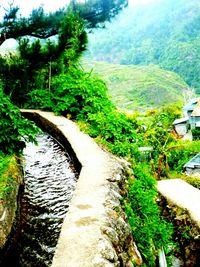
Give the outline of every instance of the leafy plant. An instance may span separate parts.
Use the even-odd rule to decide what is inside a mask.
[[[171,238],[173,231],[172,225],[165,220],[161,216],[160,211],[155,201],[157,196],[157,191],[155,187],[156,181],[148,173],[144,171],[144,166],[140,166],[138,165],[133,171],[135,179],[130,180],[127,198],[126,197],[125,203],[125,207],[128,218],[132,231],[133,236],[143,256],[146,265],[144,266],[154,267],[156,263],[156,259],[158,255],[158,251],[163,247],[166,255],[170,255],[172,251],[173,247],[173,243]]]
[[[0,150],[0,199],[4,199],[11,191],[14,183],[14,177],[18,175],[18,171],[16,161],[14,157],[9,155],[5,156]]]
[[[53,96],[52,100],[55,104],[52,109],[57,113],[66,115],[68,112],[74,118],[79,120],[83,118],[87,120],[89,114],[94,114],[101,111],[106,109],[108,110],[113,108],[113,105],[107,95],[107,89],[103,81],[90,76],[90,73],[86,73],[77,66],[70,66],[66,74],[60,75],[53,79]]]
[[[17,153],[21,152],[25,145],[25,141],[28,141],[35,142],[35,134],[36,134],[38,130],[36,126],[34,124],[22,117],[20,110],[11,103],[9,97],[5,96],[0,88],[0,96],[1,100],[0,107],[0,118],[1,116],[0,125],[0,151],[1,151],[7,154]]]
[[[113,109],[107,112],[103,111],[95,114],[89,114],[89,118],[88,120],[90,124],[90,128],[88,132],[93,138],[99,137],[99,140],[103,140],[103,143],[106,144],[109,149],[115,154],[119,156],[127,157],[131,157],[136,156],[139,139],[139,137],[136,132],[137,124],[135,120],[130,120],[125,114]]]
[[[200,140],[200,129],[199,128],[195,128],[191,130],[193,131],[192,132],[193,140]]]

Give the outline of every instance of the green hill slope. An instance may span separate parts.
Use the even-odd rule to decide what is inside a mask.
[[[147,5],[142,5],[137,7],[125,9],[112,23],[108,23],[106,29],[98,29],[89,34],[89,49],[87,56],[93,60],[100,60],[114,63],[125,64],[144,65],[153,64],[158,65],[163,69],[173,71],[179,74],[190,86],[195,88],[196,92],[200,94],[200,0],[159,0]]]
[[[154,65],[144,66],[123,65],[117,64],[111,64],[103,62],[91,61],[84,61],[83,64],[85,69],[89,70],[93,68],[93,74],[97,75],[105,80],[107,84],[109,89],[109,93],[113,101],[118,107],[131,110],[143,110],[147,108],[154,108],[159,107],[164,104],[167,104],[179,101],[183,101],[183,96],[190,91],[187,84],[176,74],[170,71],[165,71]]]

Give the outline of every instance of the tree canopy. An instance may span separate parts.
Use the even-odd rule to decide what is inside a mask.
[[[96,83],[88,82],[90,74],[84,75],[83,71],[79,70],[77,62],[80,56],[87,46],[87,36],[86,27],[94,27],[106,20],[110,19],[115,15],[127,4],[127,0],[111,0],[107,1],[101,0],[90,0],[80,4],[78,1],[72,1],[67,7],[48,14],[45,13],[42,7],[36,9],[27,17],[20,16],[20,9],[11,4],[0,23],[0,45],[6,40],[12,38],[16,39],[19,45],[16,52],[5,55],[0,55],[0,92],[2,109],[2,123],[10,126],[9,131],[10,139],[6,142],[6,136],[9,129],[2,128],[2,140],[0,140],[0,150],[4,150],[7,153],[13,152],[18,145],[22,135],[30,136],[28,129],[21,134],[16,127],[27,128],[23,121],[17,114],[20,113],[11,102],[20,107],[35,107],[38,102],[39,108],[52,108],[53,104],[56,111],[63,110],[68,114],[74,115],[76,109],[71,105],[77,102],[77,109],[83,109],[83,113],[87,113],[83,105],[90,106],[83,101],[83,94],[86,94],[86,89],[96,91],[97,96],[101,86],[104,90],[103,83],[99,82]],[[96,102],[90,107],[101,107]],[[65,79],[69,87],[66,86]],[[70,92],[74,92],[71,97]],[[9,113],[8,108],[12,109]]]
[[[67,7],[48,14],[45,13],[43,8],[34,9],[28,17],[19,16],[20,9],[11,4],[0,24],[0,45],[7,39],[13,38],[17,40],[19,44],[18,51],[15,55],[11,54],[5,58],[4,56],[0,56],[0,78],[4,88],[4,92],[9,95],[14,103],[20,106],[26,101],[27,96],[32,90],[39,89],[50,89],[51,85],[51,80],[53,76],[63,72],[69,66],[70,62],[75,63],[85,49],[86,51],[87,39],[86,27],[95,27],[114,16],[127,4],[127,0],[111,0],[107,1],[103,0],[89,0],[81,3],[73,0]]]
[[[46,14],[45,13],[42,7],[40,7],[37,9],[33,9],[32,13],[28,17],[18,16],[20,8],[11,4],[8,10],[5,10],[6,12],[0,25],[0,45],[7,39],[12,38],[16,39],[25,36],[30,36],[38,38],[43,39],[53,36],[59,33],[59,29],[64,18],[67,14],[69,12],[77,13],[86,23],[87,27],[94,27],[98,25],[96,24],[102,23],[106,20],[109,20],[118,13],[121,9],[127,5],[128,0],[87,0],[83,3],[80,3],[74,0],[72,0],[68,6],[57,11]]]
[[[78,12],[82,18],[86,20],[87,22],[87,26],[90,27],[94,27],[98,24],[107,21],[105,20],[109,20],[112,18],[117,14],[118,14],[121,9],[128,5],[128,0],[86,0],[83,4],[83,2],[78,3],[78,1],[71,1],[71,3],[73,11]]]

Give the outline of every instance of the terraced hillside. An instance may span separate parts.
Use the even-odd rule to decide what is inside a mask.
[[[89,70],[93,69],[92,73],[97,75],[105,80],[107,84],[109,89],[109,93],[113,101],[118,107],[131,110],[143,110],[147,108],[155,108],[165,104],[181,101],[188,95],[192,94],[192,91],[189,87],[178,75],[173,72],[160,69],[158,66],[154,65],[144,66],[128,65],[112,64],[104,62],[92,61],[87,61],[83,60],[83,65],[85,69]]]

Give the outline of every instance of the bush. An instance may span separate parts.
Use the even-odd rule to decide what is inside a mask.
[[[93,137],[98,137],[101,143],[106,144],[109,149],[115,154],[122,156],[133,156],[137,151],[137,147],[136,142],[137,138],[135,130],[137,126],[136,120],[128,118],[125,114],[118,112],[107,95],[107,89],[103,81],[94,77],[91,77],[90,73],[85,72],[76,66],[71,66],[66,74],[63,74],[53,78],[52,87],[52,91],[35,90],[29,94],[30,100],[29,98],[28,107],[46,109],[56,112],[55,113],[70,117],[79,121],[81,120],[87,122],[89,126],[87,132]]]
[[[170,157],[168,159],[168,163],[170,167],[171,170],[176,170],[174,171],[182,172],[183,170],[184,165],[194,156],[195,156],[196,153],[189,150],[186,149],[188,148],[186,148],[179,150],[174,150],[171,154],[170,152]]]
[[[16,160],[17,159],[13,156],[7,155],[6,157],[1,151],[0,154],[0,199],[5,199],[11,191],[15,185],[15,184],[18,180],[19,176],[19,169]]]
[[[137,146],[138,138],[136,131],[137,126],[135,121],[130,119],[126,117],[126,115],[121,113],[113,109],[106,113],[101,112],[94,114],[89,114],[88,120],[90,124],[90,128],[88,132],[92,137],[100,137],[104,144],[106,144],[110,151],[119,156],[128,157],[132,157],[137,154]]]
[[[31,107],[30,108],[46,110],[53,110],[53,106],[52,97],[53,97],[51,92],[43,89],[36,89],[38,90],[34,90],[27,95],[28,97],[28,101],[24,106],[27,108]]]
[[[200,129],[196,128],[191,130],[193,131],[192,132],[193,140],[200,140]]]
[[[4,153],[8,154],[17,153],[21,152],[25,145],[25,141],[30,141],[34,142],[35,140],[35,134],[37,133],[37,129],[34,125],[34,124],[27,120],[23,118],[20,112],[20,110],[11,103],[9,97],[5,96],[0,88],[0,96],[1,100],[0,107],[0,118],[1,116],[0,125],[0,150]]]
[[[88,118],[88,114],[94,114],[103,110],[109,110],[114,108],[114,107],[107,95],[107,89],[103,81],[90,76],[90,74],[83,71],[77,67],[70,67],[67,73],[58,76],[53,79],[53,93],[52,100],[54,104],[53,109],[56,113],[65,115],[69,113],[72,117],[79,120]]]
[[[172,244],[172,234],[173,232],[172,225],[164,220],[161,216],[160,211],[155,201],[157,195],[157,191],[155,187],[156,180],[144,171],[144,166],[137,166],[134,170],[134,175],[136,179],[130,181],[128,194],[125,203],[125,207],[129,222],[131,226],[133,236],[138,246],[138,247],[144,258],[144,262],[147,264],[146,266],[154,267],[156,264],[156,259],[158,255],[158,251],[163,247],[166,254],[170,254],[173,247]]]
[[[29,94],[29,100],[27,106],[31,108],[35,108],[48,109],[54,111],[55,113],[64,115],[70,114],[71,117],[78,120],[83,119],[87,120],[89,114],[94,114],[103,110],[110,110],[115,108],[107,95],[107,89],[103,81],[90,76],[90,73],[85,72],[76,66],[70,66],[67,73],[63,74],[53,77],[52,83],[52,87],[51,91],[39,89],[35,90]]]

